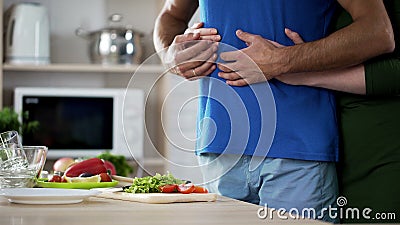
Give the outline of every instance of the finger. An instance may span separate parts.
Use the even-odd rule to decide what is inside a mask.
[[[203,24],[204,23],[199,23],[201,24],[195,24],[190,28],[185,31],[185,33],[198,33],[200,34],[200,38],[201,40],[205,40],[220,41],[222,36],[218,35],[218,32],[216,28],[202,28]]]
[[[204,76],[208,76],[214,71],[216,71],[214,70],[218,67],[214,64],[205,72],[204,71]]]
[[[211,36],[219,34],[216,28],[203,28],[204,24],[204,23],[200,22],[202,23],[196,23],[191,27],[185,30],[187,31],[183,32],[186,34],[193,33],[199,33],[201,37],[202,36]],[[219,35],[215,37],[220,37]]]
[[[215,63],[215,62],[217,59],[217,54],[214,54],[211,58],[207,60],[207,62],[203,64],[200,68],[198,68],[199,71],[202,76],[207,76],[211,74],[217,67]]]
[[[255,35],[247,32],[245,32],[241,30],[237,30],[236,33],[237,37],[241,40],[245,42],[249,45],[255,41],[258,37],[260,37],[259,35]]]
[[[187,79],[190,81],[196,80],[199,79],[206,77],[212,73],[216,68],[216,67],[217,66],[213,65],[209,68],[207,68],[209,69],[202,74],[202,75],[189,78]]]
[[[294,43],[295,44],[300,44],[304,43],[304,42],[300,35],[296,32],[289,30],[291,29],[285,28],[285,33]]]
[[[236,72],[228,72],[230,73],[223,72],[219,72],[218,75],[220,77],[226,79],[224,80],[229,80],[233,81],[235,80],[242,79],[242,77]]]
[[[191,27],[192,29],[196,29],[200,28],[204,26],[204,23],[202,22],[196,22],[198,23],[194,23]]]
[[[196,33],[196,29],[197,30],[203,27],[204,23],[194,23],[191,27],[187,28],[184,33],[187,34],[192,33]]]
[[[195,61],[191,61],[191,62],[181,64],[176,67],[178,69],[176,69],[179,73],[181,75],[185,77],[189,77],[194,76],[192,70],[194,68],[196,68],[203,64],[205,62]]]
[[[204,71],[206,71],[211,67],[214,65],[211,63],[205,63],[201,65],[192,69],[186,71],[181,75],[187,79],[194,78],[194,77],[203,76]]]
[[[240,70],[242,71],[247,69],[249,67],[246,64],[247,61],[232,61],[234,62],[224,63],[218,63],[218,67],[221,71],[226,72],[238,71]],[[251,64],[251,62],[248,63]]]
[[[191,69],[200,65],[207,61],[212,61],[210,62],[215,63],[217,57],[216,53],[217,49],[214,45],[213,47],[209,48],[204,51],[200,52],[200,54],[193,57],[184,61],[181,62],[185,62],[179,65],[180,69],[180,70],[185,71]]]
[[[208,35],[204,36],[200,36],[200,40],[208,40],[217,42],[221,41],[221,36],[219,35]]]
[[[215,61],[216,57],[216,55],[212,57],[207,61],[196,67],[193,67],[187,70],[183,73],[183,76],[186,78],[191,78],[197,76],[201,76],[210,75],[205,73],[212,67],[216,68],[216,67],[213,61]]]
[[[239,55],[243,54],[243,52],[239,51],[227,51],[229,52],[224,52],[220,54],[220,58],[224,61],[226,62],[233,61],[237,61],[239,57]]]
[[[199,23],[194,23],[191,27],[186,29],[184,33],[184,34],[193,33],[194,33],[195,30],[200,28],[204,26],[204,23],[202,22],[197,22]]]
[[[184,34],[175,36],[173,43],[176,44],[184,43],[185,42],[189,41],[198,40],[200,38],[200,34],[196,33],[186,33],[188,34]]]
[[[191,69],[198,67],[204,63],[207,62],[213,64],[214,64],[217,59],[217,54],[216,54],[212,52],[210,53],[206,53],[202,56],[199,56],[199,58],[193,59],[188,60],[187,63],[180,64],[178,68],[182,71],[192,70]]]
[[[199,28],[193,31],[196,33],[199,33],[201,35],[214,35],[218,34],[218,33],[217,29],[213,28]]]
[[[173,67],[169,69],[168,72],[171,73],[179,75],[179,71],[177,67]]]
[[[213,46],[201,52],[197,55],[192,58],[188,59],[191,61],[200,61],[204,62],[213,57],[213,62],[215,62],[216,58],[216,53],[218,49],[216,46]]]
[[[175,58],[176,62],[180,63],[185,62],[190,59],[195,57],[205,51],[211,48],[214,52],[217,50],[216,47],[213,46],[211,41],[196,41],[193,45],[187,48],[182,50],[177,53]]]
[[[239,79],[237,80],[233,80],[235,81],[229,80],[228,80],[225,82],[229,85],[234,86],[245,86],[249,84],[244,80],[246,79]]]
[[[203,22],[198,22],[200,23],[195,23],[187,30],[190,30],[197,33],[200,33],[200,35],[214,35],[218,33],[217,29],[215,28],[203,28],[204,24]]]
[[[218,68],[223,72],[228,73],[236,71],[231,67],[232,66],[228,63],[226,64],[218,64]]]

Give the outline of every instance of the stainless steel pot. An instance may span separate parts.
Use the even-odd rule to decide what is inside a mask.
[[[86,39],[89,41],[89,54],[92,63],[111,64],[138,64],[142,62],[143,48],[141,37],[144,35],[129,27],[111,26],[106,28],[91,32],[86,31],[80,27],[76,31],[76,35]],[[121,21],[122,16],[118,14],[115,14],[110,17],[110,21],[115,23]]]

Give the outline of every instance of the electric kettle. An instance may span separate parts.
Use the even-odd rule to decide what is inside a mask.
[[[46,8],[39,3],[27,3],[24,2],[11,5],[6,11],[4,15],[4,30],[5,34],[4,43],[4,54],[6,63],[15,64],[48,64],[50,61],[50,44],[49,21]]]

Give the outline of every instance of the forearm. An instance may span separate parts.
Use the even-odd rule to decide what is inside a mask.
[[[155,22],[154,32],[153,36],[155,49],[158,52],[171,45],[176,35],[183,34],[186,29],[190,20],[198,6],[197,1],[191,0],[168,0],[161,11]]]
[[[381,57],[368,61],[363,65],[359,65],[345,69],[325,71],[323,72],[315,72],[290,74],[278,76],[277,79],[289,84],[296,85],[303,85],[324,88],[332,90],[356,94],[359,94],[373,96],[396,96],[400,95],[400,59],[393,55],[389,55],[386,57]]]
[[[296,74],[284,75],[281,77],[276,78],[286,83],[289,83],[293,85],[302,85],[323,88],[338,91],[351,93],[356,94],[366,94],[366,86],[364,69],[364,65],[357,65],[349,68],[319,72],[300,73]]]
[[[161,51],[165,48],[169,46],[170,46],[176,35],[181,34],[183,33],[186,28],[187,25],[182,21],[178,20],[167,13],[160,15],[155,24],[154,37],[153,36],[154,41],[154,45],[157,52]]]
[[[280,48],[277,52],[277,59],[286,63],[282,68],[281,73],[289,73],[313,71],[320,71],[330,69],[342,68],[358,64],[375,56],[385,53],[393,51],[394,45],[393,30],[382,1],[372,0],[361,3],[366,5],[370,4],[368,9],[361,10],[355,12],[351,7],[346,5],[348,9],[353,16],[353,23],[346,27],[335,32],[323,39],[316,41],[292,46],[285,48]],[[350,4],[346,0],[340,0]]]

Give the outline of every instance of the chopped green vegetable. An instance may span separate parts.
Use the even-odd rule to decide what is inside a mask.
[[[178,179],[174,177],[169,173],[165,175],[161,175],[157,173],[155,176],[148,176],[141,178],[137,178],[137,177],[133,180],[133,184],[129,188],[125,189],[125,192],[132,193],[156,193],[160,192],[160,187],[169,184],[181,184],[185,183],[185,181]]]
[[[133,168],[128,164],[126,158],[122,155],[114,155],[109,152],[105,152],[97,156],[97,158],[98,158],[109,161],[115,166],[116,171],[117,175],[124,176],[129,176],[129,174],[133,172]]]

